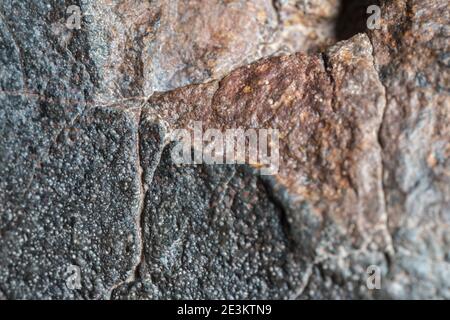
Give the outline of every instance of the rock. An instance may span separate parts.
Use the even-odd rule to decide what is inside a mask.
[[[340,19],[340,13],[343,4],[337,0],[308,1],[300,0],[275,0],[273,3],[278,16],[278,26],[275,43],[278,47],[274,51],[287,54],[295,52],[303,52],[314,53],[326,49],[326,47],[336,42],[337,33],[335,29]]]
[[[261,177],[245,177],[240,168],[227,167],[223,173],[206,165],[179,168],[170,161],[170,152],[166,148],[155,175],[145,181],[149,187],[144,213],[144,261],[140,268],[141,278],[146,280],[127,287],[126,298],[179,298],[183,299],[252,298],[294,298],[301,294],[314,265],[347,258],[345,248],[355,255],[357,247],[363,254],[380,256],[366,248],[369,243],[382,252],[390,249],[390,239],[387,231],[381,177],[381,150],[378,144],[378,133],[385,104],[384,91],[374,67],[371,46],[368,37],[362,35],[329,49],[324,62],[321,55],[309,56],[299,54],[262,60],[252,65],[238,69],[220,81],[197,86],[185,87],[166,94],[155,94],[143,109],[141,126],[160,127],[159,133],[150,135],[150,140],[156,136],[165,142],[171,129],[192,127],[195,121],[202,121],[204,130],[215,127],[223,131],[232,128],[271,128],[280,130],[280,167],[277,175],[258,186]],[[268,275],[277,263],[285,281],[273,281]],[[257,258],[267,250],[288,258]],[[360,267],[360,273],[350,271],[348,277],[364,277],[366,268]],[[245,252],[261,241],[257,256]],[[249,267],[232,258],[241,255],[249,262]],[[142,148],[143,160],[156,152]],[[272,242],[266,242],[263,230],[270,230]],[[257,220],[261,223],[248,237],[249,229]],[[245,290],[241,290],[245,283],[253,283]],[[268,217],[280,217],[267,221]]]
[[[446,1],[417,0],[381,1],[381,29],[354,35],[355,31],[365,31],[367,2],[326,0],[228,1],[74,1],[82,13],[80,28],[67,28],[68,11],[65,2],[7,0],[0,4],[0,203],[0,299],[317,299],[450,298],[449,229],[450,199],[448,51],[449,17]],[[264,175],[262,159],[248,164],[176,164],[171,154],[177,143],[170,140],[175,129],[191,129],[200,121],[205,129],[274,129],[279,133],[279,158],[274,175]],[[367,288],[368,267],[375,267],[382,277],[380,290]],[[274,157],[276,146],[272,140],[269,149]]]
[[[93,88],[85,62],[86,47],[73,51],[59,45],[50,32],[51,17],[65,15],[65,5],[54,6],[28,1],[4,1],[0,6],[1,13],[2,57],[0,132],[2,137],[0,145],[0,167],[2,179],[0,185],[1,218],[0,223],[0,289],[7,299],[25,299],[108,298],[113,287],[132,276],[140,254],[141,247],[137,222],[140,199],[140,179],[137,164],[137,127],[134,114],[105,107],[97,107],[90,99]],[[73,42],[82,40],[81,36]]]
[[[380,181],[381,173],[381,159],[377,136],[385,103],[383,87],[374,68],[370,43],[367,37],[359,36],[348,42],[343,42],[329,50],[324,61],[320,55],[308,56],[300,54],[263,60],[250,66],[238,69],[220,81],[194,87],[185,87],[167,94],[155,94],[149,101],[148,111],[153,117],[157,116],[174,128],[190,127],[194,121],[203,121],[204,129],[211,128],[272,128],[280,131],[280,168],[275,180],[294,196],[318,202],[326,198],[329,205],[336,201],[337,207],[333,210],[337,220],[354,219],[364,206],[368,212],[361,215],[376,223],[382,214],[384,203]],[[364,177],[361,172],[364,167],[378,168]]]
[[[2,290],[9,299],[46,298],[107,298],[114,286],[132,276],[133,268],[138,260],[141,246],[136,221],[139,205],[140,186],[136,164],[136,126],[133,117],[123,112],[99,108],[89,108],[60,131],[48,145],[42,143],[38,138],[45,136],[46,129],[40,109],[48,105],[45,101],[20,95],[15,96],[2,94],[1,98],[4,114],[2,118],[2,136],[7,137],[1,148],[1,169],[2,179],[0,196],[2,204],[0,266],[0,279]],[[72,266],[79,267],[80,288],[70,288],[68,283]]]
[[[389,229],[392,236],[396,254],[392,261],[389,283],[386,289],[388,296],[396,298],[450,298],[450,280],[449,248],[450,230],[449,226],[450,214],[450,138],[449,123],[450,111],[448,59],[449,50],[448,43],[450,16],[447,9],[448,3],[444,1],[418,1],[412,0],[385,4],[382,8],[383,16],[382,29],[371,33],[376,64],[386,91],[387,104],[380,134],[380,141],[383,147],[383,164],[384,170],[383,183],[386,196],[386,207],[389,219]]]
[[[309,257],[302,257],[302,246],[297,246],[285,229],[283,209],[271,200],[264,184],[258,177],[248,172],[245,167],[221,166],[178,167],[171,162],[169,146],[164,151],[159,165],[149,186],[144,213],[144,258],[139,271],[142,279],[115,292],[115,298],[124,295],[128,298],[167,299],[208,299],[293,298],[296,288],[301,285],[302,275]]]
[[[124,97],[142,95],[149,96],[155,91],[165,91],[193,83],[199,83],[214,79],[219,79],[236,68],[272,54],[316,50],[333,41],[334,37],[332,30],[339,7],[336,0],[315,1],[278,1],[260,0],[256,1],[240,0],[225,1],[159,0],[148,2],[137,2],[133,0],[109,1],[82,1],[82,11],[86,17],[87,41],[91,47],[90,55],[96,67],[100,89],[97,95],[99,100],[110,101]]]

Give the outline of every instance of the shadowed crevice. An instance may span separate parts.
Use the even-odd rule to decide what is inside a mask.
[[[367,20],[371,14],[367,14],[367,8],[371,5],[380,5],[380,0],[342,0],[340,9],[338,17],[336,21],[335,32],[335,36],[337,41],[346,40],[359,33],[365,32],[367,29]]]

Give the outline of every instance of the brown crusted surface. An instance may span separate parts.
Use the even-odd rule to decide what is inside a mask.
[[[298,54],[261,60],[250,66],[239,68],[219,82],[181,88],[166,94],[156,94],[150,100],[146,111],[169,123],[172,128],[187,128],[195,121],[203,121],[204,130],[211,128],[225,129],[230,128],[274,128],[280,131],[280,169],[276,178],[292,195],[311,201],[319,212],[331,214],[350,228],[361,232],[367,227],[379,223],[383,213],[383,202],[380,183],[381,171],[381,161],[377,138],[377,134],[384,106],[384,92],[373,66],[370,42],[366,36],[358,36],[329,50],[325,58],[328,65],[328,71],[321,56]]]

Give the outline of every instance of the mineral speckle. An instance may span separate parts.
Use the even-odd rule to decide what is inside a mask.
[[[365,30],[365,1],[311,0],[244,1],[88,0],[73,1],[82,13],[80,30],[66,27],[67,1],[3,0],[0,5],[0,273],[0,299],[311,299],[450,298],[450,175],[449,22],[448,0],[416,0],[378,1],[381,11],[380,29]],[[188,127],[201,120],[205,128],[274,128],[280,132],[280,170],[273,176],[261,176],[256,165],[178,165],[172,161],[170,131]],[[367,267],[377,265],[383,281],[380,290],[367,289]]]

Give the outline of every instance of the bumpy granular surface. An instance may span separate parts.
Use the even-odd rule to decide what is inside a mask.
[[[380,29],[365,30],[367,1],[308,0],[268,1],[220,1],[154,0],[146,2],[128,0],[106,1],[4,1],[0,5],[0,280],[0,299],[313,299],[450,298],[450,139],[449,54],[450,19],[447,0],[414,0],[380,1]],[[176,164],[172,156],[177,141],[171,141],[173,129],[191,129],[200,121],[205,129],[276,129],[279,133],[279,166],[274,175],[261,175],[260,164]],[[381,274],[381,289],[371,291],[367,286],[367,267],[376,265]],[[80,29],[67,24],[69,4],[77,6],[81,12]]]

